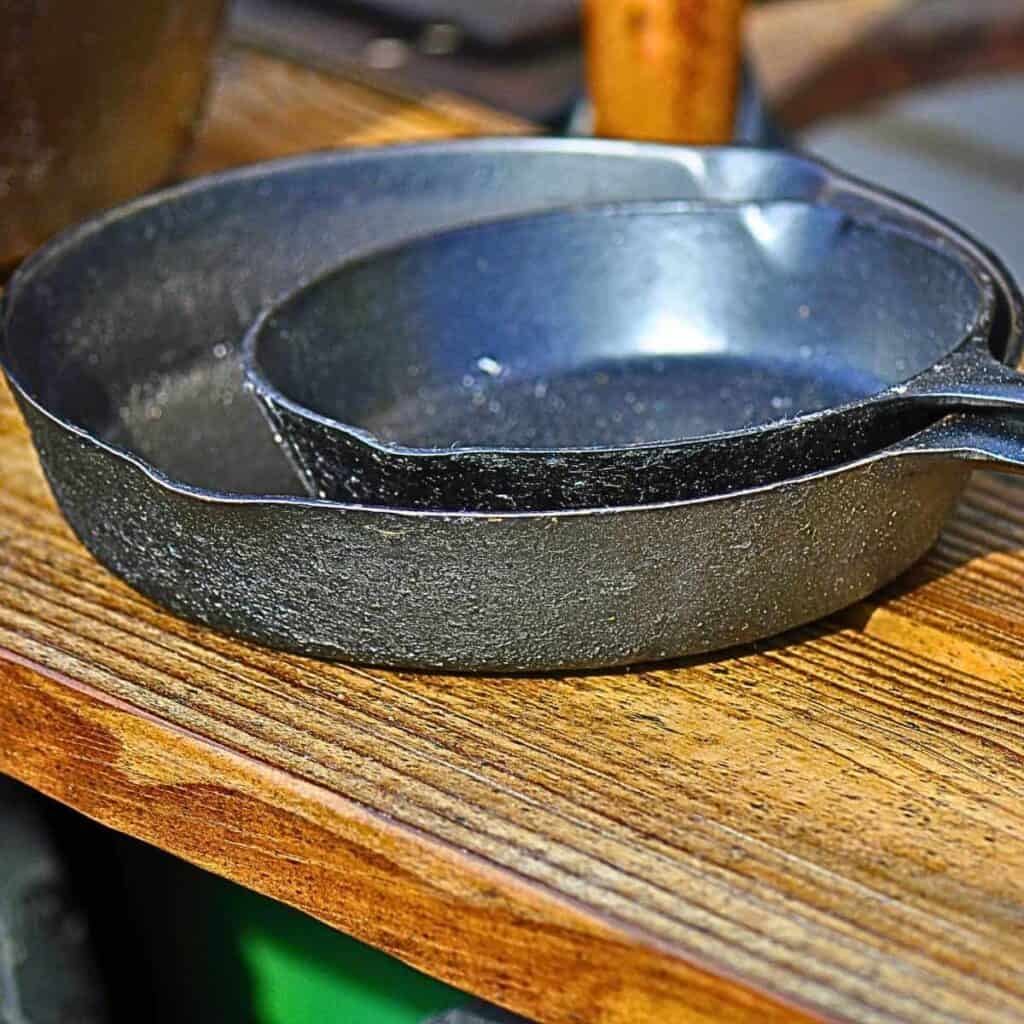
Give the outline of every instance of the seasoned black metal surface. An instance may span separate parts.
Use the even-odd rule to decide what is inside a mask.
[[[987,346],[996,303],[984,263],[926,221],[896,218],[881,198],[870,221],[821,202],[700,203],[585,207],[487,223],[431,236],[349,263],[296,292],[259,321],[245,345],[248,372],[282,439],[290,445],[313,493],[333,499],[437,509],[547,510],[694,498],[755,486],[872,451],[922,425],[933,412],[910,406],[906,387],[899,406],[880,400],[886,389],[914,377],[968,344]],[[1024,400],[1024,376],[1013,382]]]
[[[480,446],[492,447],[553,448],[650,444],[669,437],[696,436],[755,425],[774,419],[786,408],[807,410],[841,404],[875,387],[870,374],[853,371],[841,364],[813,364],[806,359],[706,352],[690,355],[656,353],[600,357],[575,365],[515,369],[486,355],[469,361],[465,373],[450,385],[413,385],[406,394],[359,417],[366,431],[387,443],[429,448]]]
[[[765,193],[811,198],[832,186],[827,172],[792,155],[731,149],[710,152],[605,142],[493,140],[370,152],[321,155],[233,173],[146,198],[65,236],[27,263],[5,294],[3,360],[62,512],[96,557],[142,592],[187,618],[274,646],[321,656],[422,668],[533,671],[613,665],[704,651],[763,637],[850,604],[901,572],[931,545],[970,470],[963,458],[1024,465],[1024,431],[983,414],[953,417],[860,462],[744,493],[652,507],[535,514],[444,514],[341,505],[294,496],[298,482],[242,385],[235,342],[260,306],[347,256],[438,226],[566,202]],[[1008,356],[1018,354],[1017,310],[1010,308]]]

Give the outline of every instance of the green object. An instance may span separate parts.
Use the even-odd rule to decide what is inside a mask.
[[[469,997],[372,948],[342,934],[297,911],[124,837],[111,837],[116,847],[117,874],[125,896],[118,930],[128,923],[131,939],[121,932],[119,941],[133,943],[139,971],[150,979],[152,1004],[142,1016],[159,1024],[378,1024],[417,1024],[432,1014],[470,1002]],[[121,987],[131,982],[122,969],[115,981]],[[125,1006],[141,1006],[134,993]]]
[[[338,1022],[342,1024],[413,1024],[436,1012],[466,1002],[465,996],[380,952],[332,930],[302,914],[239,889],[235,894],[239,912],[237,919],[241,955],[252,980],[252,1000],[255,1019],[260,1024],[300,1024],[304,1022]]]

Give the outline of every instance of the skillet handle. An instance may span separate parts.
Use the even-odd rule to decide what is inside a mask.
[[[879,454],[880,458],[933,457],[966,461],[994,471],[1024,474],[1024,417],[995,412],[972,411],[945,416],[932,426],[905,440],[889,447]]]
[[[1002,411],[1005,417],[1024,417],[1024,373],[1000,362],[987,351],[983,342],[976,342],[922,374],[911,383],[905,395],[913,400],[925,400],[936,405],[953,405],[959,408],[975,407]]]

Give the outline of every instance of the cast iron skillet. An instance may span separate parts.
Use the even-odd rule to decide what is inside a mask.
[[[84,543],[112,571],[177,614],[260,642],[313,655],[421,668],[531,671],[606,666],[705,651],[770,635],[849,605],[903,571],[930,547],[976,461],[1024,471],[1024,431],[1018,422],[983,413],[946,416],[920,432],[849,463],[745,491],[700,500],[561,513],[455,514],[362,507],[293,496],[299,484],[242,384],[233,344],[261,306],[348,256],[438,227],[558,204],[628,199],[785,197],[807,200],[858,185],[788,153],[729,148],[707,151],[596,141],[519,139],[471,141],[388,150],[324,154],[236,171],[148,197],[65,234],[22,267],[5,294],[3,362],[62,510]],[[1020,309],[1012,283],[993,266],[1006,317],[1001,356],[1015,362],[1020,348]]]
[[[543,510],[657,502],[706,496],[781,479],[795,463],[808,472],[870,450],[875,424],[883,419],[902,436],[919,424],[923,405],[1024,404],[1024,378],[1000,363],[989,349],[995,302],[989,271],[959,237],[905,211],[897,217],[884,196],[855,216],[820,201],[598,205],[498,220],[436,234],[353,260],[299,290],[259,318],[243,346],[246,373],[312,493],[336,500],[432,509]]]

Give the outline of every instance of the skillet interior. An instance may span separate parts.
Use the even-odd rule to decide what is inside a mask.
[[[254,400],[242,389],[236,342],[257,311],[303,280],[311,280],[342,260],[428,231],[482,218],[583,201],[710,198],[729,200],[794,198],[810,201],[835,186],[829,170],[789,154],[727,148],[700,153],[675,148],[606,143],[551,144],[543,140],[499,140],[330,155],[225,175],[138,201],[65,236],[23,267],[4,296],[7,322],[5,361],[26,391],[53,414],[144,459],[172,479],[192,488],[247,494],[301,494],[303,488],[279,448],[272,441]]]
[[[481,224],[422,239],[351,262],[294,294],[270,314],[256,335],[255,366],[290,401],[391,443],[412,448],[574,448],[670,442],[779,422],[874,395],[921,372],[956,348],[979,320],[985,296],[962,260],[924,239],[814,203],[786,201],[740,205],[596,207]]]

